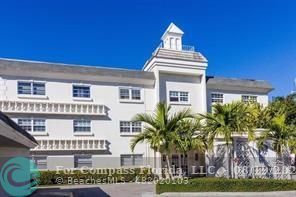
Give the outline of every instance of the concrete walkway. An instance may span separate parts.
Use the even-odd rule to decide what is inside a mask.
[[[46,187],[41,187],[30,197],[107,197],[111,196],[118,197],[116,196],[125,197],[151,197],[155,196],[155,184],[127,183],[124,184],[116,184],[94,185],[74,185],[60,186],[58,185]]]
[[[163,193],[159,196],[164,197],[296,197],[296,191],[283,191],[279,192],[196,192],[190,193],[192,192],[184,193]]]

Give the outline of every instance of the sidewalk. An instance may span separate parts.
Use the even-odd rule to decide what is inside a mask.
[[[175,193],[163,193],[158,196],[165,197],[196,197],[194,196],[203,197],[260,197],[296,197],[296,191],[281,191],[277,192],[199,192]]]

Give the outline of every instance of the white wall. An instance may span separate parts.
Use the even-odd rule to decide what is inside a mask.
[[[204,112],[205,106],[203,102],[203,88],[204,84],[202,84],[202,77],[200,76],[193,76],[187,75],[189,76],[184,77],[184,75],[172,74],[160,73],[159,93],[160,101],[166,101],[166,102],[171,104],[173,108],[174,109],[181,110],[185,108],[183,107],[189,107],[192,111],[196,113],[200,113]],[[170,103],[169,98],[169,92],[171,91],[181,91],[188,92],[189,94],[189,103],[187,104],[176,104]]]
[[[6,84],[7,88],[6,95],[8,100],[40,101],[57,102],[64,102],[69,103],[74,102],[104,104],[108,109],[108,116],[102,116],[54,115],[22,114],[13,114],[9,115],[17,122],[17,118],[26,117],[46,118],[46,133],[49,135],[41,136],[35,136],[36,139],[81,139],[85,138],[102,139],[106,140],[110,143],[108,154],[94,153],[95,157],[115,158],[112,163],[115,166],[120,166],[120,154],[132,154],[130,147],[130,142],[133,136],[121,136],[119,121],[129,121],[138,113],[151,112],[155,106],[155,93],[153,87],[142,87],[143,102],[139,103],[123,103],[119,101],[119,87],[127,86],[138,87],[131,84],[125,85],[127,84],[107,83],[96,83],[96,84],[85,82],[82,84],[91,84],[91,97],[92,101],[81,101],[73,100],[72,95],[72,84],[77,82],[58,81],[48,80],[46,82],[46,93],[47,99],[20,98],[17,94],[17,80],[13,78],[6,78]],[[81,119],[79,118],[91,119],[92,136],[75,136],[73,130],[73,119]],[[135,149],[134,154],[143,154],[146,158],[150,152],[146,144],[138,144]],[[48,157],[49,166],[52,166],[53,159],[59,160],[60,158],[53,156]],[[69,161],[64,164],[68,165]]]
[[[242,95],[246,95],[257,96],[257,99],[258,103],[262,104],[263,106],[267,106],[268,104],[268,95],[260,94],[256,93],[242,92],[232,91],[234,92],[219,90],[215,90],[207,89],[207,110],[210,111],[211,111],[211,103],[212,105],[211,94],[214,93],[219,93],[223,94],[224,98],[223,99],[224,104],[233,102],[234,101],[241,101],[242,99]]]
[[[3,77],[5,82],[1,84],[4,91],[0,92],[2,99],[12,100],[35,101],[62,102],[70,103],[74,102],[102,104],[108,108],[108,116],[102,116],[64,115],[15,114],[9,114],[15,119],[22,117],[38,117],[46,119],[46,127],[48,135],[44,136],[35,136],[37,140],[42,139],[90,139],[89,138],[106,140],[110,143],[108,151],[103,153],[99,152],[91,153],[93,156],[93,165],[100,167],[108,165],[108,167],[120,167],[120,154],[132,154],[130,147],[130,143],[133,136],[121,136],[119,124],[121,120],[126,121],[130,120],[138,113],[152,112],[155,106],[158,101],[167,101],[169,104],[169,91],[184,91],[189,92],[189,103],[180,105],[172,104],[173,110],[180,110],[189,107],[196,113],[203,113],[210,109],[211,103],[211,92],[218,92],[213,90],[206,90],[205,77],[205,70],[178,67],[174,68],[170,67],[156,66],[154,71],[156,79],[155,87],[141,85],[142,91],[143,102],[137,103],[122,103],[119,99],[119,87],[126,86],[139,87],[132,84],[107,83],[99,82],[84,82],[81,84],[88,84],[91,88],[91,101],[81,101],[73,100],[72,95],[72,87],[73,83],[82,83],[79,81],[63,81],[52,79],[41,79],[36,78],[37,81],[46,81],[46,99],[20,98],[17,94],[17,80],[33,80],[26,78],[23,79],[11,77]],[[73,120],[81,118],[91,119],[92,132],[92,136],[75,136],[73,130]],[[144,144],[137,145],[134,154],[143,154],[144,160],[148,164],[152,164],[152,158],[146,160],[145,157],[153,157],[153,151],[149,149],[148,145]],[[242,92],[217,91],[224,94],[224,103],[229,103],[235,100],[241,100]],[[48,167],[52,169],[54,165],[63,163],[63,158],[58,154],[53,154],[48,157]],[[73,167],[74,163],[72,162],[74,153],[64,153],[68,156],[64,163],[69,167]],[[249,94],[258,96],[258,101],[264,105],[268,103],[268,95]]]

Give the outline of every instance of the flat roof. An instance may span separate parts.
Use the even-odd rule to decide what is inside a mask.
[[[111,81],[127,83],[133,83],[133,82],[141,84],[150,83],[154,83],[155,77],[153,72],[147,72],[139,70],[135,70],[111,68],[106,68],[94,66],[90,66],[69,64],[54,63],[34,61],[20,60],[8,59],[0,58],[0,74],[7,75],[15,76],[36,77],[36,76],[45,78],[70,79],[82,80],[91,81]]]
[[[262,80],[246,79],[230,78],[211,76],[207,76],[207,89],[222,90],[238,91],[247,92],[263,93],[266,94],[268,93],[274,89],[271,84],[267,81]]]
[[[155,81],[155,76],[153,72],[138,70],[115,68],[109,68],[94,66],[90,66],[70,64],[54,63],[35,61],[21,60],[0,58],[0,74],[8,76],[33,77],[36,78],[51,78],[63,80],[86,81],[114,82],[141,85],[154,85]],[[212,76],[207,76],[207,89],[222,90],[237,91],[254,92],[267,94],[274,89],[268,81],[261,80],[245,79],[231,78]]]

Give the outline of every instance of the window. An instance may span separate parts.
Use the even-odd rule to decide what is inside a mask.
[[[20,118],[22,119],[18,119],[18,124],[20,127],[28,132],[45,132],[46,130],[46,123],[45,125],[46,120],[44,119],[40,119],[24,118]]]
[[[211,97],[212,104],[218,103],[223,104],[223,94],[221,93],[213,93],[212,92]]]
[[[129,133],[131,132],[130,128],[131,130],[131,126],[129,125],[131,125],[129,121],[120,121],[120,132],[123,133]]]
[[[74,168],[88,167],[91,168],[92,166],[92,156],[90,155],[75,155],[74,158]]]
[[[142,131],[142,126],[141,122],[124,121],[123,121],[120,121],[120,133],[138,133]]]
[[[170,102],[183,103],[188,103],[189,101],[189,94],[188,92],[176,91],[170,91],[169,94],[169,98]]]
[[[242,95],[242,102],[247,103],[253,103],[257,102],[257,96],[246,95]]]
[[[130,90],[132,91],[132,100],[141,100],[141,91],[138,89],[134,89]]]
[[[170,91],[170,102],[178,102],[179,100],[178,92],[174,91]]]
[[[120,156],[121,160],[121,166],[139,166],[143,165],[143,155],[141,154],[125,154]]]
[[[130,89],[122,89],[124,88],[120,89],[120,99],[125,99],[129,100],[130,99],[129,90]]]
[[[91,121],[89,120],[74,120],[73,122],[74,132],[91,132]]]
[[[119,88],[119,94],[120,100],[124,100],[137,101],[141,101],[141,89],[139,88]]]
[[[18,82],[18,94],[35,95],[45,95],[45,83],[39,82]]]
[[[47,169],[47,156],[32,156],[31,159],[34,163],[38,169]]]
[[[142,128],[141,122],[132,122],[132,133],[137,133],[141,132]]]
[[[90,86],[80,85],[73,85],[73,97],[80,98],[90,98]]]
[[[180,101],[183,102],[188,102],[188,92],[182,92],[178,93],[180,94]]]

